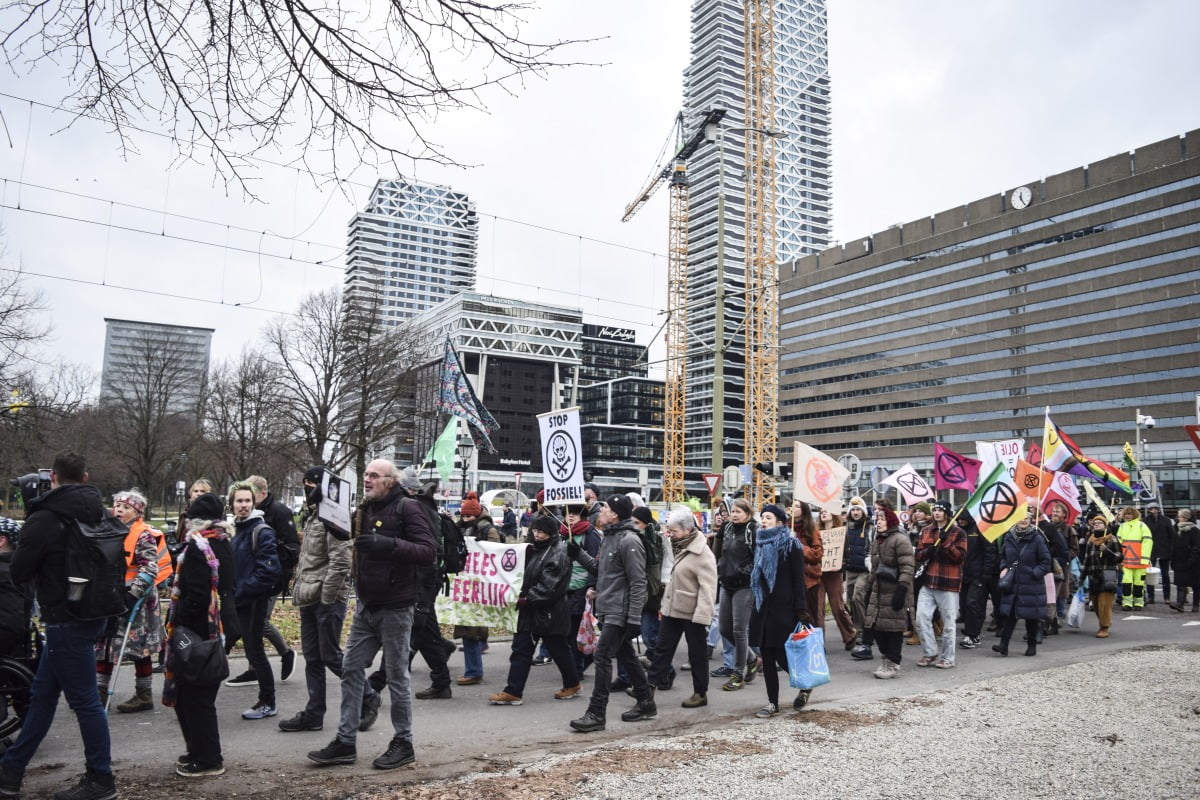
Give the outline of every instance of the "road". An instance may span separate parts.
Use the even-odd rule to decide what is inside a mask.
[[[281,717],[253,722],[240,719],[240,711],[253,703],[256,689],[223,687],[217,699],[228,774],[221,777],[187,781],[174,775],[173,763],[183,748],[172,710],[159,706],[152,712],[111,716],[114,762],[123,797],[155,800],[187,793],[191,798],[343,798],[401,785],[479,772],[491,772],[553,753],[567,753],[602,744],[645,741],[717,728],[748,717],[766,701],[761,679],[737,692],[722,692],[718,679],[711,679],[708,708],[685,710],[678,704],[691,693],[689,673],[681,672],[672,691],[658,693],[658,718],[645,723],[622,723],[618,714],[633,702],[622,694],[611,698],[607,731],[591,734],[573,733],[567,722],[585,711],[586,699],[558,701],[551,696],[559,684],[557,670],[551,665],[533,668],[522,707],[489,706],[486,696],[503,688],[508,656],[507,643],[494,642],[485,659],[484,684],[456,689],[452,700],[414,701],[417,764],[390,773],[373,770],[369,762],[387,747],[391,735],[386,702],[377,725],[358,739],[359,762],[353,766],[320,768],[309,765],[304,753],[325,745],[336,729],[335,711],[328,714],[323,732],[282,734],[276,721],[302,708],[305,695],[303,668],[278,688]],[[958,650],[958,667],[952,670],[916,669],[920,647],[906,646],[901,674],[895,681],[878,681],[871,676],[880,661],[853,662],[835,642],[830,647],[832,682],[813,692],[810,710],[845,710],[864,703],[954,688],[985,678],[1075,664],[1121,650],[1149,645],[1200,647],[1200,615],[1174,612],[1157,604],[1136,615],[1118,614],[1109,640],[1095,639],[1094,616],[1089,615],[1082,630],[1047,638],[1036,657],[1024,657],[1019,631],[1007,658],[991,652],[992,637],[976,650]],[[25,797],[47,797],[83,770],[81,746],[72,713],[62,703],[54,726],[27,773]],[[121,672],[115,700],[122,700],[132,691],[132,669]],[[414,670],[414,689],[427,686],[427,671],[419,665]],[[451,674],[461,674],[461,653],[451,658]],[[794,696],[783,678],[783,706]],[[330,700],[336,705],[339,687],[330,681]],[[231,667],[238,673],[245,664],[235,659]]]

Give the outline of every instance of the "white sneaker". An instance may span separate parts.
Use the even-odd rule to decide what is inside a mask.
[[[884,658],[883,664],[874,672],[874,677],[878,679],[891,679],[895,678],[899,671],[900,667]]]

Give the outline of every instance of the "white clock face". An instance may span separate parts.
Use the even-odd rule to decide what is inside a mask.
[[[1023,209],[1029,206],[1032,200],[1032,192],[1029,187],[1023,186],[1013,190],[1010,198],[1011,206],[1015,209]]]

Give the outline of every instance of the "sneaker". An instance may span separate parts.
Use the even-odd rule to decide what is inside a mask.
[[[938,660],[936,656],[924,656],[916,661],[916,666],[921,667],[930,667],[935,665]]]
[[[945,659],[939,659],[934,666],[939,669],[943,669],[946,670],[955,668],[955,663],[953,661],[949,661]]]
[[[762,659],[757,657],[749,665],[748,663],[743,679],[743,683],[751,683],[762,666]]]
[[[686,708],[697,708],[707,706],[708,703],[706,694],[696,693],[681,703],[681,707]]]
[[[764,719],[773,717],[779,714],[779,708],[777,703],[769,702],[755,713],[755,717]]]
[[[542,657],[537,657],[533,659],[532,664],[534,666],[539,666],[551,664],[553,659],[548,656]]]
[[[217,776],[225,774],[226,770],[223,764],[212,766],[201,766],[193,762],[189,762],[185,764],[180,764],[176,766],[176,774],[182,777],[196,778],[201,777]]]
[[[416,699],[452,699],[452,691],[449,686],[441,687],[432,687],[418,692],[414,695]]]
[[[457,685],[463,686],[476,685],[482,683],[482,676],[465,676],[465,675],[456,679]]]
[[[255,670],[247,670],[240,674],[225,681],[225,686],[236,687],[253,685],[257,686],[258,682]]]
[[[964,636],[960,644],[961,647],[965,649],[973,649],[977,647],[981,644],[981,639],[977,637]]]
[[[53,796],[54,800],[115,800],[117,793],[112,773],[106,774],[96,773],[89,770],[81,776],[76,786],[57,792]]]
[[[372,766],[377,769],[388,770],[397,768],[413,762],[416,758],[411,740],[393,738],[385,752],[372,761]]]
[[[290,649],[281,656],[280,678],[280,682],[286,682],[294,672],[296,659],[296,652]]]
[[[377,693],[363,699],[360,715],[360,722],[358,728],[359,732],[364,732],[370,729],[377,719],[382,700],[382,696]]]
[[[523,699],[506,691],[502,691],[488,697],[489,704],[496,705],[505,705],[518,706],[523,703]]]
[[[882,664],[873,674],[876,679],[891,679],[895,678],[900,669],[898,665],[893,663],[886,659],[884,659]]]
[[[352,744],[346,744],[335,738],[330,743],[320,750],[312,751],[307,754],[307,759],[321,766],[349,764],[356,762],[356,747]]]
[[[744,681],[742,677],[738,672],[734,671],[726,682],[721,688],[725,691],[736,691],[741,689],[744,685]]]
[[[566,700],[575,698],[581,696],[581,684],[576,684],[575,686],[562,688],[554,693],[555,699],[562,700]]]
[[[178,766],[186,764],[191,763],[192,759],[190,753],[184,753],[177,757],[176,766]]]
[[[850,653],[851,658],[858,660],[873,660],[873,653],[872,649],[869,645],[858,644]]]
[[[323,721],[312,717],[302,711],[297,713],[293,717],[282,720],[278,723],[279,730],[285,732],[321,731],[323,727]]]
[[[690,671],[691,667],[690,662],[684,662],[680,667],[680,671]],[[1178,609],[1182,611],[1182,608]]]
[[[807,704],[811,694],[811,690],[800,690],[793,702],[793,709],[798,711],[803,709]]]
[[[710,672],[710,677],[723,678],[728,677],[734,674],[735,670],[731,667],[722,666]]]
[[[260,701],[250,708],[242,712],[242,718],[248,720],[256,720],[274,716],[277,714],[276,708],[272,705]]]
[[[22,784],[22,776],[18,775],[6,766],[0,766],[0,797],[7,798],[19,798]]]

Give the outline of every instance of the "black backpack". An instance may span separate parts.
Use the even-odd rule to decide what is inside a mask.
[[[450,516],[439,513],[440,523],[441,557],[442,569],[445,574],[456,574],[465,569],[468,551],[462,531]]]
[[[650,523],[639,533],[645,552],[646,561],[645,566],[647,585],[647,607],[652,606],[649,610],[654,611],[658,609],[657,601],[661,598],[664,589],[661,578],[661,571],[664,555],[662,537],[656,524]]]
[[[74,620],[87,621],[124,616],[126,609],[124,600],[127,559],[124,544],[130,528],[107,511],[98,523],[85,523],[73,518],[62,517],[65,533],[65,562],[68,593],[65,605],[66,611]],[[80,583],[73,579],[85,579],[79,597],[72,600],[72,589]]]

